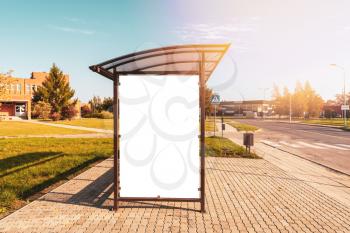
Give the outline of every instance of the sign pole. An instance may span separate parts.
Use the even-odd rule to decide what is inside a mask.
[[[217,112],[216,103],[214,106],[214,136],[216,136],[216,132],[215,127],[216,129],[215,125],[216,127],[216,110]]]
[[[220,104],[220,96],[218,94],[214,94],[211,98],[211,102],[214,106],[214,137],[216,134],[215,130],[216,128],[216,119],[217,105]]]
[[[224,124],[223,114],[221,112],[221,127],[222,131],[221,129],[222,133],[222,137],[223,139],[223,134],[224,128],[223,124]]]
[[[347,112],[350,108],[349,105],[344,104],[344,105],[341,106],[341,109],[343,113],[344,123],[344,128],[347,128]]]

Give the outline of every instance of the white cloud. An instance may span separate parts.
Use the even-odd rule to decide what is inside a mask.
[[[207,40],[205,41],[216,40],[227,40],[231,41],[231,38],[237,33],[247,33],[255,31],[254,25],[250,25],[242,24],[238,25],[228,24],[219,24],[221,25],[213,24],[189,24],[191,25],[186,25],[177,29],[173,31],[176,34],[182,39],[188,41],[200,41]]]
[[[84,25],[85,21],[79,18],[69,17],[64,17],[65,20],[75,23],[83,23]]]
[[[59,26],[49,25],[50,28],[61,31],[65,32],[74,33],[82,34],[87,35],[91,35],[95,34],[95,31],[91,30],[77,28],[69,27],[65,27]]]

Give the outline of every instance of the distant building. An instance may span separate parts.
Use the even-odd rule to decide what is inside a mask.
[[[0,99],[0,117],[7,118],[11,119],[13,117],[17,117],[31,119],[31,101],[34,91],[40,86],[41,86],[44,81],[49,74],[45,72],[32,72],[31,77],[29,78],[21,78],[11,77],[8,85],[7,83],[8,96],[6,96],[6,99]],[[69,76],[65,75],[68,82],[69,82]]]
[[[264,116],[268,116],[273,115],[273,103],[272,101],[262,100],[248,100],[246,101],[222,101],[219,105],[217,112],[218,116],[222,114],[228,116],[243,116],[247,117]]]
[[[322,117],[329,118],[335,118],[342,117],[343,111],[341,109],[341,105],[335,103],[329,102],[323,105]]]

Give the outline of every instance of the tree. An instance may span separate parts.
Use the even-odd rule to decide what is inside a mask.
[[[32,116],[42,119],[49,119],[51,111],[51,106],[50,104],[43,101],[40,101],[34,105],[33,109]]]
[[[70,120],[72,119],[77,115],[78,111],[75,106],[75,105],[71,104],[66,106],[65,105],[62,109],[62,111],[61,115],[63,119],[67,119]]]
[[[311,86],[311,85],[308,81],[305,83],[304,90],[304,97],[306,104],[306,117],[319,117],[322,111],[322,110],[324,103],[323,99],[319,96]]]
[[[49,75],[43,83],[41,87],[38,87],[37,91],[34,92],[33,98],[33,102],[36,103],[40,101],[43,101],[50,104],[52,109],[51,108],[51,113],[57,113],[61,114],[63,108],[73,104],[75,105],[77,100],[72,100],[73,96],[74,96],[75,92],[70,86],[65,77],[62,71],[54,64],[51,68]],[[54,114],[55,118],[57,118],[58,114]]]
[[[6,100],[8,98],[9,94],[9,86],[11,82],[10,76],[11,78],[12,71],[10,71],[6,73],[0,73],[0,100]]]
[[[335,101],[338,106],[344,105],[344,94],[337,94],[336,97]],[[347,93],[345,97],[346,99],[346,105],[349,105],[350,101],[350,93]],[[346,116],[347,118],[350,117],[350,111],[346,111]],[[343,113],[342,114],[343,116]]]
[[[105,111],[113,112],[113,98],[109,97],[105,98],[104,97],[102,104],[102,109]]]
[[[292,102],[293,116],[296,117],[303,117],[307,109],[307,106],[305,96],[304,89],[301,83],[302,82],[297,81],[294,93],[292,96]]]
[[[311,86],[311,85],[308,81],[303,85],[297,81],[294,93],[289,92],[288,88],[284,87],[283,95],[280,95],[278,87],[274,85],[274,93],[273,95],[275,108],[275,112],[280,115],[289,115],[290,107],[290,102],[292,106],[292,113],[293,117],[319,117],[322,111],[323,105],[324,104],[323,100],[315,91]]]
[[[290,108],[292,93],[290,93],[289,89],[286,87],[284,87],[283,94],[281,102],[281,114],[284,115],[289,115],[290,113]]]
[[[344,103],[344,94],[336,94],[336,97],[335,102],[339,105],[343,105]],[[349,104],[350,102],[350,93],[347,93],[346,96],[346,103]]]
[[[276,113],[281,116],[282,115],[288,115],[289,113],[289,109],[290,97],[291,95],[287,87],[284,87],[283,90],[283,95],[280,94],[279,89],[275,84],[274,88],[273,97],[275,109],[274,108],[275,113]]]
[[[90,105],[83,105],[81,108],[81,116],[83,117],[87,117],[91,116],[92,111],[90,107],[88,106]]]
[[[57,121],[61,119],[61,114],[57,112],[54,112],[50,114],[50,118],[54,121]]]
[[[279,90],[279,88],[275,83],[273,86],[273,92],[272,97],[274,101],[275,110],[274,108],[274,110],[277,114],[282,115],[283,110],[282,109],[282,102],[283,100]]]
[[[100,97],[98,96],[93,96],[93,98],[89,101],[89,105],[90,103],[92,113],[98,113],[102,111],[103,110],[102,103],[103,103]]]
[[[206,115],[209,115],[212,110],[213,106],[212,107],[211,101],[213,93],[213,90],[207,87],[205,87],[205,109]]]

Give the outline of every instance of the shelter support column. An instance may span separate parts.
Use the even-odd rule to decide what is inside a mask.
[[[200,90],[200,142],[200,188],[201,212],[204,213],[205,211],[205,84],[205,66],[204,68],[205,62],[205,54],[201,52],[201,60],[199,64],[199,68]]]
[[[114,79],[113,84],[113,109],[114,135],[113,139],[114,143],[114,167],[113,165],[114,171],[114,210],[117,211],[118,209],[119,201],[118,203],[119,193],[119,95],[118,91],[119,85],[119,75],[117,74]]]

